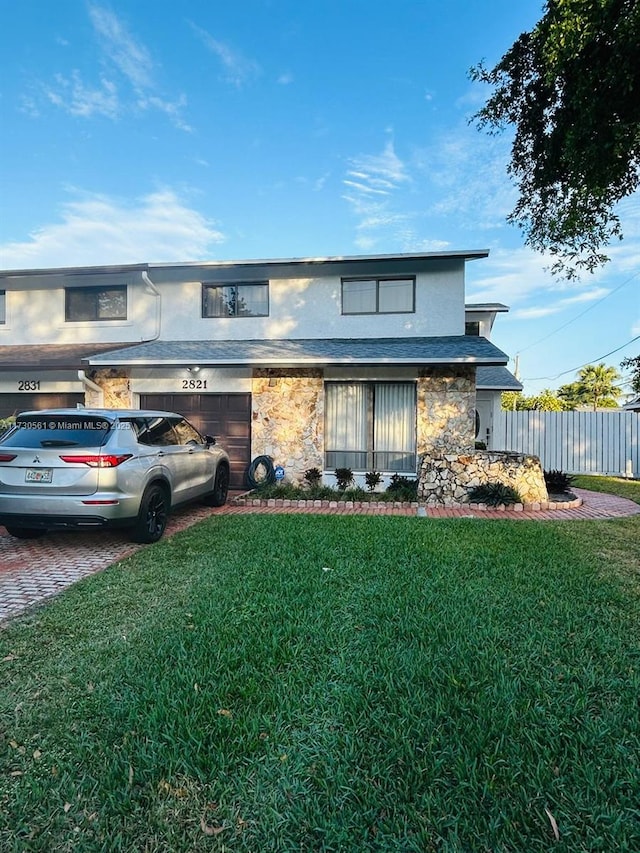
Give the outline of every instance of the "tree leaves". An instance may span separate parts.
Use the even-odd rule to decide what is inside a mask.
[[[510,125],[516,128],[508,171],[519,189],[519,199],[507,220],[521,229],[532,249],[555,256],[552,272],[572,279],[584,270],[591,272],[608,260],[604,251],[611,241],[622,236],[620,221],[613,209],[618,201],[634,192],[640,184],[640,63],[636,60],[640,35],[640,3],[636,0],[603,0],[593,3],[572,3],[565,0],[548,0],[543,17],[532,31],[521,35],[493,69],[489,70],[481,63],[470,71],[472,79],[489,84],[494,90],[484,107],[473,117],[479,128],[496,133]]]

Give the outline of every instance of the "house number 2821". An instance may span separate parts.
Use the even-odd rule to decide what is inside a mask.
[[[40,390],[40,380],[22,380],[17,382],[17,391],[36,391]]]
[[[182,390],[207,390],[207,380],[199,379],[183,379],[182,382]]]

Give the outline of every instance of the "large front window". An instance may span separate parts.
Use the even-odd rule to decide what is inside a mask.
[[[202,316],[208,318],[269,316],[268,286],[268,282],[240,283],[224,285],[203,283],[202,290]]]
[[[414,383],[328,383],[326,387],[325,426],[325,467],[332,470],[336,468],[347,467],[355,471],[406,472],[414,473],[416,469],[416,389]]]
[[[67,322],[86,321],[119,320],[127,320],[127,285],[122,285],[107,287],[70,287],[65,289],[65,318]]]
[[[399,313],[410,313],[415,311],[415,280],[411,278],[403,279],[372,278],[368,279],[343,279],[342,284],[342,314]]]
[[[0,290],[0,324],[6,323],[6,294],[4,290]]]

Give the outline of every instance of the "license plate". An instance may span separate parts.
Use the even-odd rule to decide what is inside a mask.
[[[45,469],[26,469],[25,482],[45,483],[51,483],[52,481],[53,469],[49,468]]]

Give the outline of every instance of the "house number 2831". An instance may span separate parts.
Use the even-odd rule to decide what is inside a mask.
[[[36,391],[40,390],[40,380],[22,380],[17,382],[17,391]]]

